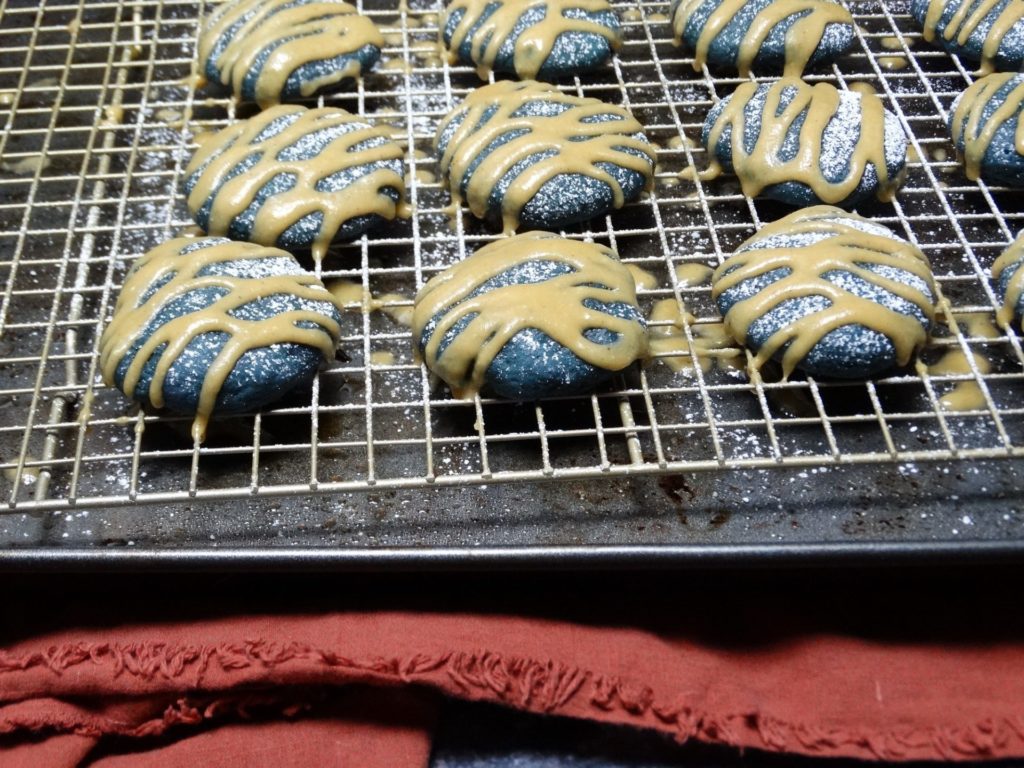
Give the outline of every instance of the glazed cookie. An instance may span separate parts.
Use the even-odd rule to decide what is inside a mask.
[[[731,335],[754,352],[754,369],[773,357],[781,361],[784,378],[797,368],[813,375],[843,378],[865,378],[897,365],[906,365],[926,341],[934,317],[936,293],[928,260],[919,250],[884,227],[829,205],[800,210],[762,229],[742,245],[714,274],[712,292]]]
[[[1024,108],[1024,74],[994,73],[975,81],[953,104],[949,116],[949,127],[952,141],[963,160],[967,177],[972,181],[980,179],[1016,187],[1024,187],[1024,122],[1020,119]]]
[[[326,108],[309,110],[298,105],[280,105],[229,127],[204,141],[186,169],[184,184],[188,207],[198,225],[209,234],[291,249],[312,247],[314,259],[321,260],[332,240],[355,237],[387,220],[409,215],[404,199],[404,151],[390,139],[389,130],[364,123],[343,110]]]
[[[210,81],[229,87],[237,98],[267,107],[281,102],[311,97],[323,89],[343,87],[374,66],[384,43],[382,35],[371,20],[358,14],[355,7],[339,0],[229,0],[215,7],[198,38],[199,71]]]
[[[1016,319],[1024,319],[1024,257],[1024,234],[1022,234],[1004,251],[994,263],[991,271],[999,296],[1003,303],[997,314],[997,320],[1001,326],[1008,327]]]
[[[907,141],[897,118],[883,106],[876,94],[838,90],[825,82],[812,86],[798,79],[786,78],[770,83],[743,82],[731,95],[714,105],[703,126],[702,141],[713,159],[701,179],[713,179],[723,171],[735,172],[747,197],[763,196],[797,206],[821,203],[851,207],[873,196],[886,202],[892,199],[902,182],[906,159]]]
[[[849,49],[855,38],[853,18],[846,8],[834,0],[672,0],[671,13],[675,42],[694,54],[693,68],[698,71],[706,63],[747,77],[752,69],[761,72],[798,77],[810,67],[834,61]]]
[[[978,63],[980,72],[984,74],[995,71],[1020,71],[1024,62],[1024,3],[1019,0],[912,0],[911,13],[922,27],[924,40],[936,42],[949,52],[969,62]]]
[[[429,280],[416,297],[413,318],[413,342],[429,369],[447,383],[457,397],[471,398],[485,387],[500,396],[520,401],[582,392],[594,388],[647,354],[646,326],[638,307],[633,276],[608,247],[565,239],[547,232],[529,232],[490,244]]]
[[[501,81],[474,91],[440,123],[434,142],[442,173],[456,205],[464,199],[475,216],[502,222],[504,232],[510,233],[521,227],[555,229],[604,214],[636,198],[652,181],[656,153],[642,132],[642,126],[626,109],[593,99],[567,95],[548,85],[532,81]]]
[[[621,43],[620,22],[607,0],[454,0],[444,11],[440,24],[443,43],[451,53],[451,64],[460,61],[476,66],[480,79],[487,79],[491,72],[511,73],[526,79],[555,79],[595,69],[606,62]]]
[[[218,238],[176,238],[148,252],[135,263],[126,278],[112,318],[100,341],[100,362],[105,382],[122,390],[128,397],[148,406],[195,414],[193,437],[202,442],[209,417],[216,414],[251,411],[269,403],[296,387],[310,382],[322,362],[332,360],[340,332],[341,317],[330,294],[315,276],[304,271],[291,255],[281,250]]]

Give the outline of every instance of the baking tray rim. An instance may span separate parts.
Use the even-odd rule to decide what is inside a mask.
[[[842,542],[749,544],[513,546],[465,547],[382,547],[365,548],[291,547],[261,547],[246,549],[179,547],[171,549],[102,549],[75,547],[41,550],[28,547],[12,547],[0,551],[0,572],[154,572],[259,570],[269,572],[337,571],[350,572],[446,570],[450,571],[643,569],[734,568],[978,565],[1024,561],[1024,540]]]

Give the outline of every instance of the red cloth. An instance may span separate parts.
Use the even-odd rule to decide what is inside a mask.
[[[301,765],[424,766],[428,758],[431,690],[462,698],[498,702],[520,709],[637,726],[710,742],[812,755],[896,759],[976,759],[1024,755],[1024,643],[1014,640],[902,641],[845,634],[824,628],[741,643],[724,627],[719,637],[679,631],[665,614],[643,626],[490,614],[349,610],[321,615],[243,617],[56,632],[15,642],[0,653],[0,735],[2,766],[72,766],[87,758],[94,767],[238,765],[284,768]],[[682,614],[689,608],[683,590],[662,604]],[[675,575],[658,587],[668,592],[683,584]]]

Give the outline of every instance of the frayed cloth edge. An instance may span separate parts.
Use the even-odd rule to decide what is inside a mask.
[[[679,741],[695,740],[777,752],[858,757],[890,761],[930,759],[963,760],[1024,755],[1024,717],[991,718],[968,726],[893,727],[888,730],[839,728],[783,721],[764,712],[712,713],[681,700],[662,701],[648,685],[549,660],[505,656],[489,652],[451,652],[438,655],[419,654],[406,658],[355,659],[303,644],[254,640],[238,643],[198,646],[155,643],[85,643],[54,646],[45,651],[22,654],[0,653],[0,675],[44,668],[58,676],[82,663],[108,667],[114,677],[125,674],[145,680],[163,679],[187,682],[189,690],[203,690],[203,679],[212,667],[228,673],[256,668],[271,669],[296,660],[344,674],[345,679],[320,682],[335,685],[350,682],[419,683],[472,699],[484,699],[539,713],[585,716],[668,732]],[[35,732],[71,733],[93,737],[108,735],[141,737],[161,735],[172,727],[195,725],[227,711],[239,713],[247,695],[227,691],[223,697],[176,695],[161,716],[138,723],[127,723],[101,716],[52,718],[17,712],[19,702],[6,702],[0,715],[0,733]],[[165,695],[158,693],[138,693],[138,698]],[[267,689],[260,688],[261,701],[267,702]],[[249,681],[250,692],[261,682]]]

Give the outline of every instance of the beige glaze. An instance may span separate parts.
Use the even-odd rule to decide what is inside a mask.
[[[103,117],[99,124],[100,126],[109,127],[117,126],[122,124],[124,120],[124,109],[119,105],[111,105],[104,108]]]
[[[12,173],[19,175],[33,175],[49,168],[51,164],[50,159],[46,156],[41,154],[28,157],[12,162],[0,161],[0,169]]]
[[[79,401],[78,410],[76,421],[82,427],[89,429],[89,423],[92,417],[92,407],[95,397],[95,390],[90,386],[85,392],[83,396]]]
[[[1024,290],[1024,267],[1020,267],[1013,275],[1008,284],[1001,308],[997,312],[996,319],[1000,327],[1009,328],[1016,313],[1016,307]],[[1012,242],[996,260],[991,268],[992,280],[998,283],[1003,272],[1024,258],[1024,234]]]
[[[990,12],[999,4],[1000,0],[980,0],[972,11],[971,7],[975,4],[970,0],[952,0],[958,3],[957,9],[943,30],[942,35],[946,41],[954,41],[960,46],[964,46]],[[995,71],[995,58],[1005,35],[1018,23],[1024,19],[1024,3],[1019,0],[1010,0],[992,24],[983,41],[978,73],[985,74]],[[923,36],[925,40],[931,42],[935,40],[938,33],[937,27],[944,11],[950,4],[951,0],[930,0],[923,26]]]
[[[827,238],[801,248],[760,248],[734,254],[715,271],[712,293],[714,297],[748,279],[778,269],[789,269],[790,274],[731,307],[725,318],[726,327],[738,342],[745,344],[749,328],[759,318],[785,300],[817,294],[830,300],[832,306],[798,319],[769,338],[758,351],[752,362],[755,370],[785,346],[782,362],[784,378],[788,378],[797,365],[825,335],[837,328],[852,324],[859,324],[883,334],[893,344],[898,365],[906,365],[925,342],[927,334],[916,319],[846,291],[821,277],[831,271],[845,271],[913,303],[931,320],[935,313],[933,302],[924,293],[913,287],[881,276],[867,269],[865,265],[889,266],[904,270],[925,280],[935,295],[932,273],[925,255],[910,243],[881,235],[865,232],[833,219],[837,216],[854,217],[830,206],[818,206],[798,211],[761,229],[754,238],[759,239],[772,235],[828,234]]]
[[[410,301],[408,297],[398,293],[386,293],[376,297],[377,309],[385,314],[394,322],[405,327],[412,327],[413,306],[409,304]]]
[[[762,45],[773,29],[791,16],[804,14],[788,28],[785,38],[785,52],[784,75],[796,77],[802,75],[815,51],[819,45],[829,24],[853,24],[853,18],[843,5],[827,0],[774,0],[756,15],[741,39],[736,64],[739,74],[746,77]],[[720,33],[746,4],[748,0],[722,0],[703,25],[694,52],[693,69],[700,70],[706,62],[709,48]],[[676,8],[673,17],[674,42],[680,46],[684,31],[692,16],[703,4],[704,0],[682,0]]]
[[[944,410],[955,411],[968,411],[983,408],[986,404],[983,392],[976,380],[965,380],[954,383],[953,389],[939,397],[939,404]],[[938,376],[951,375],[973,374],[971,362],[961,349],[952,349],[944,354],[940,360],[927,368],[929,374]],[[990,366],[987,360],[975,351],[971,353],[974,364],[982,375],[989,372]]]
[[[167,123],[169,127],[176,128],[182,127],[183,123],[183,113],[173,108],[162,108],[155,112],[154,117],[161,122]]]
[[[652,290],[658,287],[660,281],[654,274],[634,264],[627,264],[626,266],[634,280],[636,286],[645,290]]]
[[[982,127],[981,122],[986,105],[998,90],[1017,75],[1013,73],[994,73],[973,82],[958,99],[952,121],[951,134],[954,145],[959,146],[962,141],[966,176],[973,181],[980,179],[982,161],[999,128],[1007,121],[1016,120],[1015,147],[1018,154],[1024,155],[1024,121],[1019,113],[1024,105],[1024,82],[1020,83],[1007,94],[1000,105],[988,118]]]
[[[359,146],[372,139],[389,136],[387,129],[372,126],[341,110],[327,108],[310,110],[297,106],[282,105],[262,112],[250,119],[230,126],[200,145],[185,173],[191,174],[212,158],[188,198],[189,209],[194,213],[214,194],[215,198],[210,216],[209,235],[226,235],[233,220],[245,211],[265,184],[279,174],[293,174],[297,181],[290,190],[269,197],[257,211],[250,240],[272,247],[289,227],[310,213],[321,212],[323,219],[311,252],[317,261],[323,258],[330,243],[342,225],[352,218],[374,214],[387,220],[410,215],[404,202],[397,203],[383,191],[388,188],[399,190],[400,200],[404,200],[405,189],[402,177],[390,168],[377,168],[336,192],[320,191],[315,187],[320,180],[346,169],[378,162],[404,159],[404,153],[398,145],[389,141],[370,147]],[[313,131],[351,123],[354,128],[336,137],[312,160],[278,160],[278,154]],[[301,112],[301,117],[284,130],[257,145],[262,155],[253,167],[227,181],[223,180],[236,165],[254,151],[253,141],[275,118]]]
[[[192,138],[193,143],[198,147],[201,147],[216,138],[217,132],[212,130],[197,129]]]
[[[203,74],[198,72],[193,72],[189,75],[176,82],[180,85],[183,86],[189,90],[194,91],[204,87],[208,82]],[[192,66],[196,66],[195,61]]]
[[[713,269],[707,265],[696,263],[684,263],[676,265],[675,270],[676,279],[678,284],[683,287],[691,287],[705,285],[709,283],[713,274]]]
[[[26,485],[34,484],[37,480],[42,470],[40,467],[23,465],[36,462],[40,460],[31,455],[26,455],[23,463],[21,475],[21,482]],[[3,475],[10,483],[14,483],[17,477],[17,465],[3,469]],[[17,464],[17,460],[13,459],[9,463]]]
[[[757,82],[745,82],[738,87],[712,127],[706,144],[711,153],[727,127],[731,127],[732,165],[746,196],[754,197],[767,187],[789,181],[799,182],[808,186],[821,201],[832,204],[845,200],[858,188],[867,165],[873,165],[878,177],[878,199],[891,201],[903,179],[889,179],[884,152],[884,108],[877,95],[861,93],[853,95],[860,99],[861,113],[860,134],[850,159],[846,177],[836,183],[828,181],[822,173],[820,160],[825,129],[839,108],[840,92],[826,82],[811,86],[797,79],[787,78],[778,81],[769,88],[761,115],[760,133],[752,151],[746,152],[742,140],[747,129],[744,108],[757,89]],[[806,116],[799,134],[799,151],[790,161],[782,162],[779,158],[786,136],[791,126],[806,109]],[[722,173],[722,166],[713,158],[707,170],[698,175],[702,179],[713,179]],[[785,109],[778,109],[785,88],[795,88],[797,93]]]
[[[879,64],[884,70],[893,71],[901,70],[907,67],[909,62],[904,56],[882,56],[877,58]]]
[[[419,53],[415,55],[424,68],[433,69],[431,70],[441,69],[444,65],[444,59],[433,53]]]
[[[389,317],[395,322],[406,327],[411,325],[413,309],[409,298],[397,293],[388,293],[376,296],[364,291],[362,284],[346,280],[336,280],[327,284],[327,288],[334,297],[339,307],[344,310],[359,310],[369,312],[380,311]]]
[[[982,353],[972,350],[969,357],[961,348],[955,347],[945,352],[937,362],[929,366],[918,365],[919,373],[937,376],[974,374],[974,369],[983,376],[991,371],[991,363]],[[943,409],[951,411],[965,411],[976,410],[986,407],[986,397],[976,378],[955,382],[951,390],[939,397],[939,404]],[[954,322],[962,328],[964,335],[969,338],[996,338],[1000,335],[989,313],[976,312],[963,314],[955,317]]]
[[[338,306],[343,310],[360,309],[364,303],[364,293],[363,286],[359,283],[346,280],[336,280],[326,284],[327,288],[334,298]]]
[[[199,275],[206,266],[224,262],[289,256],[286,252],[235,242],[218,244],[182,255],[182,249],[195,243],[191,238],[176,238],[146,253],[132,268],[119,295],[112,319],[100,339],[100,365],[105,383],[113,387],[115,371],[140,337],[141,333],[167,304],[199,288],[227,289],[227,293],[205,309],[173,318],[152,332],[133,357],[121,389],[131,399],[148,360],[164,344],[147,396],[154,407],[163,408],[163,383],[170,369],[193,339],[205,333],[222,332],[230,337],[206,372],[192,428],[193,440],[202,442],[220,390],[241,357],[250,350],[288,342],[319,349],[326,360],[332,360],[341,329],[330,317],[311,311],[290,311],[259,321],[241,320],[231,312],[256,299],[286,293],[311,301],[332,302],[332,296],[313,274],[260,277],[256,279],[221,275]],[[152,286],[169,277],[168,281],[143,302],[142,298]],[[316,328],[298,326],[298,322],[312,323]]]
[[[317,2],[286,9],[291,0],[236,0],[216,7],[199,37],[198,56],[203,72],[218,39],[250,12],[256,11],[234,34],[231,41],[214,61],[223,85],[231,87],[236,96],[241,95],[243,79],[256,67],[256,59],[265,49],[274,48],[261,66],[255,90],[257,103],[264,108],[278,103],[282,91],[291,74],[306,64],[353,53],[368,44],[381,48],[385,45],[381,33],[369,18],[359,15],[355,7],[343,2]],[[301,94],[307,98],[321,89],[360,74],[360,63],[353,58],[343,67],[304,83]]]
[[[666,143],[666,149],[696,148],[698,144],[686,136],[675,135],[668,139]]]
[[[489,244],[470,257],[430,279],[417,295],[413,317],[414,349],[420,350],[422,331],[435,315],[442,315],[423,351],[427,367],[449,384],[457,398],[473,398],[479,391],[489,366],[508,341],[525,328],[538,329],[589,364],[610,371],[620,371],[647,354],[647,336],[642,324],[585,307],[584,302],[590,299],[605,303],[637,304],[633,276],[608,247],[570,240],[545,232],[530,232]],[[503,286],[469,298],[481,285],[517,265],[534,261],[557,262],[573,270],[538,283]],[[619,338],[612,344],[592,343],[584,334],[588,329],[601,327],[617,333]],[[440,345],[449,329],[471,314],[475,316],[440,353]]]
[[[887,36],[880,39],[881,47],[887,50],[904,50],[904,45],[908,48],[912,47],[914,43],[914,38],[903,38],[902,41],[899,37],[891,36]]]
[[[517,76],[524,79],[536,78],[560,35],[571,32],[590,33],[604,37],[614,51],[621,45],[620,34],[605,26],[586,19],[566,17],[566,11],[579,10],[595,13],[612,11],[607,0],[454,0],[447,8],[439,25],[439,35],[447,25],[448,19],[459,10],[465,12],[452,35],[449,47],[449,62],[454,65],[458,60],[458,51],[471,33],[471,58],[481,79],[488,79],[499,51],[511,34],[521,16],[530,9],[540,7],[546,9],[543,19],[521,31],[515,42],[513,64]],[[480,19],[488,5],[498,1],[498,7],[480,24]]]
[[[543,151],[555,151],[554,155],[533,164],[519,174],[508,187],[504,195],[501,212],[504,232],[509,235],[518,228],[521,211],[547,181],[562,174],[581,174],[606,183],[612,191],[615,209],[625,203],[622,189],[613,176],[600,168],[599,163],[611,163],[638,172],[645,177],[649,190],[653,182],[652,169],[656,159],[656,150],[643,139],[632,135],[641,133],[643,126],[624,108],[592,99],[567,95],[548,85],[533,81],[502,81],[472,91],[459,109],[449,114],[440,124],[434,142],[435,151],[446,126],[459,115],[466,115],[449,140],[439,166],[456,206],[461,201],[460,182],[479,155],[496,140],[511,131],[522,130],[523,134],[490,151],[474,170],[467,187],[466,200],[474,216],[485,218],[490,194],[499,181],[522,159]],[[565,105],[569,108],[555,116],[514,116],[517,110],[533,100]],[[477,127],[485,112],[496,104],[497,110],[484,125]],[[585,121],[602,114],[616,115],[618,119],[595,122]],[[626,152],[624,148],[640,151],[642,157]]]
[[[867,82],[858,81],[849,84],[848,88],[850,91],[864,95],[873,95],[877,96],[877,91],[873,85]]]
[[[737,367],[744,353],[734,343],[723,323],[698,323],[691,313],[680,309],[675,299],[664,299],[655,304],[650,315],[649,342],[649,352],[651,357],[665,363],[672,371],[692,374],[698,366],[703,373],[708,373],[716,362],[720,368],[729,369]],[[690,327],[691,343],[683,329]]]

